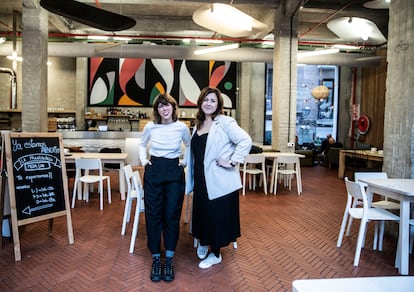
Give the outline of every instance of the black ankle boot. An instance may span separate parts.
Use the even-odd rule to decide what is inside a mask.
[[[153,257],[153,261],[152,266],[150,277],[151,281],[155,282],[159,282],[161,280],[162,266],[159,255],[158,257]]]
[[[173,281],[175,276],[174,273],[173,261],[173,257],[166,257],[166,259],[164,267],[164,271],[162,276],[164,281],[168,282]]]

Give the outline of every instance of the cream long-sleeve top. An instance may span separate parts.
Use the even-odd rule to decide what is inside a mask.
[[[190,145],[190,141],[191,139],[190,132],[186,124],[180,121],[173,122],[169,124],[156,124],[152,121],[145,125],[141,139],[141,142],[139,146],[139,154],[141,162],[145,166],[148,162],[147,152],[151,156],[168,158],[170,159],[179,158],[182,153],[182,143],[187,149]],[[186,154],[184,150],[184,155],[181,164],[185,166],[187,162]]]

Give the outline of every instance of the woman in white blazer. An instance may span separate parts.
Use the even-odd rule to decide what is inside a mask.
[[[223,99],[219,90],[212,87],[206,87],[201,92],[197,102],[198,110],[196,116],[196,126],[192,136],[191,145],[187,150],[186,156],[188,160],[186,187],[186,195],[193,191],[193,203],[192,230],[193,236],[199,240],[197,251],[198,257],[203,260],[198,264],[200,268],[205,269],[221,262],[222,258],[220,248],[226,246],[240,236],[239,197],[239,190],[242,186],[240,174],[236,164],[243,163],[245,157],[251,149],[252,141],[250,137],[237,123],[233,118],[222,115],[223,109]],[[212,251],[207,257],[209,245]]]

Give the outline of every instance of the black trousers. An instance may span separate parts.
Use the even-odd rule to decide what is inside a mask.
[[[179,159],[170,159],[159,157],[151,157],[151,161],[152,165],[147,164],[145,168],[144,179],[144,194],[147,240],[147,244],[152,254],[157,254],[161,252],[161,233],[163,234],[164,246],[166,250],[175,251],[177,244],[179,235],[180,219],[184,197],[185,187],[185,181],[184,168],[179,165]]]

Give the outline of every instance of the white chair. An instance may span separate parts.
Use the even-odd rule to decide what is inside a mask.
[[[132,200],[136,199],[136,204],[134,218],[133,226],[130,244],[129,253],[133,253],[138,230],[140,213],[144,212],[144,192],[139,172],[137,171],[133,171],[130,177],[130,181],[131,187],[128,193],[129,197],[127,200],[124,212],[123,227],[123,234],[125,234],[125,229],[124,225],[127,221],[129,222],[131,207],[132,209]],[[128,202],[129,206],[127,207]]]
[[[337,243],[337,247],[341,247],[343,237],[348,220],[348,216],[361,220],[357,241],[355,256],[353,265],[358,267],[362,247],[364,242],[367,226],[368,221],[380,221],[380,240],[381,242],[384,229],[384,221],[399,221],[399,217],[396,215],[384,209],[369,207],[367,197],[364,186],[357,182],[349,181],[346,176],[345,181],[347,196],[347,201],[339,234]],[[362,207],[352,207],[354,200],[362,201]],[[374,237],[374,242],[378,240],[378,227],[376,223]]]
[[[73,192],[72,203],[72,209],[75,205],[75,198],[77,192],[81,193],[81,184],[84,183],[83,193],[83,197],[88,203],[89,199],[89,191],[88,184],[92,184],[97,183],[99,184],[100,206],[100,210],[103,210],[103,181],[107,180],[108,203],[111,204],[111,197],[110,176],[103,176],[102,164],[100,159],[86,158],[76,158],[75,162],[76,170]],[[90,171],[97,171],[99,174],[89,174]]]
[[[387,173],[383,172],[355,172],[354,175],[355,181],[360,182],[361,179],[387,179]],[[375,207],[379,208],[395,210],[399,210],[401,205],[397,202],[391,201],[386,197],[382,198],[384,199],[378,201],[372,202],[372,206]],[[360,183],[366,187],[365,183],[362,182]]]
[[[250,154],[245,157],[242,170],[243,176],[243,187],[242,194],[245,195],[246,181],[246,177],[249,173],[249,187],[251,190],[251,184],[253,179],[253,190],[255,190],[256,184],[256,175],[260,175],[263,182],[264,193],[267,194],[267,182],[266,178],[265,157],[263,154]]]
[[[362,179],[386,179],[387,177],[387,173],[383,172],[355,172],[354,175],[355,181],[361,183],[366,189],[366,184],[362,182],[359,181]],[[389,202],[388,198],[384,197],[384,199],[379,201],[373,202],[371,204],[372,207],[394,210],[399,210],[400,208],[400,204],[396,202],[390,201]],[[348,223],[347,232],[347,236],[349,236],[351,227],[352,225],[352,217],[350,217]],[[354,200],[352,208],[357,207],[357,205],[362,203],[356,200]],[[378,250],[382,252],[382,240],[380,240],[379,243]],[[373,246],[373,250],[377,249],[377,246]]]
[[[132,166],[132,167],[137,166],[141,166],[141,163],[139,157],[139,150],[140,138],[126,138],[125,141],[125,145],[124,152],[129,154],[128,155],[126,159],[126,164],[128,164]]]
[[[291,155],[281,155],[276,157],[274,161],[273,168],[274,176],[272,176],[271,189],[273,188],[273,193],[276,194],[277,190],[278,180],[279,176],[282,176],[285,182],[285,186],[288,185],[290,192],[291,190],[291,181],[295,175],[296,176],[297,190],[299,196],[302,192],[302,186],[300,165],[300,161],[299,156],[293,154]]]

